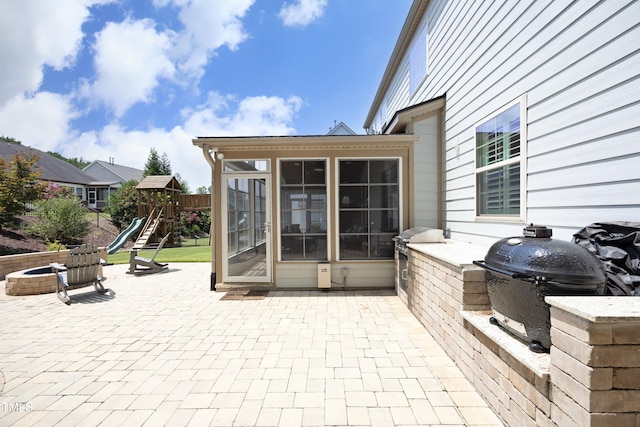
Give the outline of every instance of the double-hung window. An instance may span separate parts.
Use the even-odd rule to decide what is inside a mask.
[[[392,259],[394,255],[393,250],[393,237],[399,233],[400,204],[399,163],[399,159],[339,160],[339,252],[341,260],[356,259]]]
[[[526,112],[525,97],[523,96],[479,123],[475,126],[476,180],[476,217],[485,217],[510,218],[524,220],[524,200],[526,129]]]

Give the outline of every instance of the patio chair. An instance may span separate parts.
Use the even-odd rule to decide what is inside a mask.
[[[59,299],[69,306],[71,299],[67,292],[69,290],[76,289],[91,285],[94,285],[96,291],[100,294],[104,294],[110,290],[101,285],[105,278],[101,276],[101,266],[103,262],[100,257],[100,251],[96,246],[84,244],[74,249],[70,250],[67,260],[64,265],[57,263],[50,264],[53,273],[56,273],[56,292]]]
[[[126,274],[132,274],[136,275],[157,273],[168,269],[168,264],[156,262],[155,258],[166,242],[170,234],[171,233],[167,233],[160,242],[151,258],[145,258],[137,255],[139,250],[135,249],[131,249],[130,254],[130,267]]]

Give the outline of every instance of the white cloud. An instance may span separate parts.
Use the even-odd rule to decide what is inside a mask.
[[[199,149],[192,144],[193,135],[188,134],[180,125],[170,130],[155,128],[139,131],[132,131],[124,128],[117,124],[111,124],[98,131],[84,133],[71,140],[58,151],[68,157],[81,157],[88,160],[102,160],[106,161],[110,158],[114,158],[115,163],[144,170],[144,166],[152,147],[160,154],[167,153],[174,174],[179,173],[188,183],[190,188],[193,192],[198,186],[210,186],[210,168]]]
[[[151,101],[162,79],[181,83],[200,79],[209,60],[222,45],[234,51],[248,36],[243,27],[242,19],[255,0],[154,0],[155,7],[176,7],[183,28],[158,31],[154,21],[147,19],[137,21],[129,19],[119,23],[109,22],[101,32],[96,35],[94,64],[96,73],[95,78],[83,79],[79,95],[96,103],[104,104],[113,110],[116,116],[122,116],[134,103]],[[74,66],[83,38],[82,25],[89,19],[91,6],[114,2],[119,0],[69,0],[62,2],[23,0],[21,1],[0,1],[0,59],[4,65],[0,69],[0,105],[17,95],[36,92],[42,84],[45,66],[58,70]]]
[[[55,151],[56,147],[66,142],[71,132],[69,122],[78,116],[71,104],[68,97],[48,92],[41,92],[32,97],[26,97],[22,95],[16,96],[0,107],[0,127],[3,135],[12,137],[21,141],[24,145],[33,147],[45,151]]]
[[[322,16],[329,0],[297,0],[297,2],[291,3],[284,3],[278,15],[286,26],[295,26],[302,27],[309,24]]]
[[[97,77],[94,83],[90,85],[86,83],[81,92],[86,97],[95,102],[103,103],[112,109],[118,117],[122,116],[130,106],[138,102],[147,102],[152,99],[154,90],[159,84],[161,78],[169,79],[173,77],[175,70],[167,55],[171,47],[171,33],[160,33],[155,30],[153,21],[146,19],[137,21],[127,20],[121,23],[110,22],[97,36],[95,46],[95,56],[94,61]]]
[[[192,80],[197,82],[204,73],[204,68],[215,51],[224,45],[233,50],[248,37],[243,28],[241,19],[255,0],[232,0],[211,2],[207,0],[154,0],[154,7],[176,7],[183,29],[158,32],[154,21],[147,19],[135,21],[128,19],[120,23],[110,22],[97,36],[94,48],[96,52],[94,62],[97,75],[93,83],[84,82],[81,93],[84,97],[111,107],[117,117],[121,117],[131,106],[139,102],[150,102],[162,79],[180,84]]]
[[[0,70],[0,105],[17,95],[27,92],[32,93],[38,90],[43,80],[43,67],[49,66],[57,70],[73,65],[83,37],[82,26],[89,16],[89,7],[107,1],[101,0],[69,0],[64,2],[32,0],[0,1],[0,59],[2,63]]]
[[[38,92],[42,85],[43,71],[50,67],[59,70],[74,67],[83,40],[82,25],[89,20],[92,5],[119,0],[68,0],[64,2],[42,2],[38,0],[0,1],[0,59],[4,60],[0,72],[0,134],[16,138],[25,144],[46,151],[55,151],[67,157],[80,157],[90,160],[115,158],[116,163],[142,169],[152,147],[169,156],[173,171],[187,180],[191,189],[210,184],[210,169],[201,152],[191,141],[196,136],[219,135],[287,135],[295,134],[294,119],[304,102],[298,97],[256,96],[241,99],[212,93],[203,105],[183,109],[181,123],[163,129],[151,125],[145,129],[130,130],[119,121],[132,105],[141,102],[155,103],[160,83],[197,84],[212,55],[220,48],[236,49],[248,36],[243,27],[242,19],[255,0],[153,0],[155,7],[174,7],[183,28],[162,28],[153,20],[128,18],[121,22],[107,22],[96,35],[93,49],[82,50],[83,54],[94,54],[95,77],[77,75],[67,88],[71,93]],[[73,127],[75,120],[82,117],[77,102],[85,99],[93,106],[107,106],[113,113],[110,123],[98,125],[94,130],[81,133]]]
[[[198,107],[194,110],[186,110],[182,112],[186,118],[185,127],[190,133],[200,136],[228,136],[251,135],[257,136],[268,135],[289,135],[295,133],[292,123],[295,115],[304,104],[299,97],[293,96],[286,99],[274,96],[269,97],[265,96],[248,97],[238,101],[231,97],[223,97],[216,93],[211,93],[206,104]]]
[[[154,4],[161,6],[173,4],[179,8],[178,18],[185,28],[181,31],[173,53],[177,61],[180,71],[196,79],[200,78],[203,73],[203,68],[216,50],[223,46],[227,46],[230,50],[235,50],[248,36],[244,29],[241,20],[252,5],[255,0],[219,0],[215,1],[205,0],[156,0]]]
[[[96,130],[82,133],[75,132],[68,125],[77,115],[66,97],[49,93],[41,93],[32,98],[16,97],[0,109],[0,127],[5,135],[21,140],[24,144],[45,151],[55,151],[67,157],[83,158],[90,161],[114,158],[116,163],[136,168],[143,169],[151,148],[155,148],[161,154],[167,152],[174,173],[179,173],[188,183],[193,192],[197,187],[210,185],[210,169],[200,150],[192,144],[192,139],[198,136],[279,135],[295,134],[292,122],[303,103],[301,99],[294,96],[287,98],[260,96],[238,100],[233,97],[211,93],[207,102],[193,109],[183,110],[183,123],[170,129],[152,128],[141,130],[129,130],[114,122]]]

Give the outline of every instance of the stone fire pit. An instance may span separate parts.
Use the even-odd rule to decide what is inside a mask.
[[[6,286],[5,293],[12,296],[33,295],[56,292],[56,275],[51,270],[50,266],[42,266],[14,272],[7,274],[6,279]]]

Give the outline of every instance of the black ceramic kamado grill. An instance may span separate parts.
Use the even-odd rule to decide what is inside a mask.
[[[523,229],[523,236],[511,237],[500,240],[491,246],[483,261],[473,261],[485,269],[488,294],[493,313],[491,322],[529,343],[529,348],[536,352],[548,352],[551,345],[550,334],[550,306],[543,300],[547,296],[570,296],[602,294],[606,281],[604,269],[601,263],[592,253],[578,245],[567,242],[551,239],[552,230],[548,227],[531,225]]]

